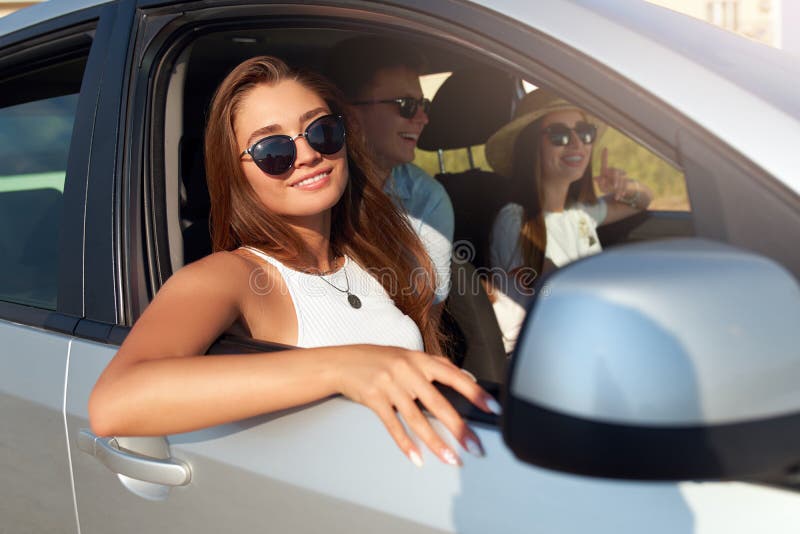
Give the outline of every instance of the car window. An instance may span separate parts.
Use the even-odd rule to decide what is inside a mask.
[[[647,209],[661,211],[691,211],[684,175],[681,171],[654,153],[613,127],[609,127],[595,145],[595,152],[599,155],[603,149],[608,149],[609,165],[623,169],[631,176],[637,178],[650,187],[654,194],[654,198]],[[437,151],[431,151],[417,148],[414,163],[432,175],[443,173],[459,173],[473,169],[493,171],[485,156],[485,144],[478,144],[469,147],[455,148]],[[452,73],[445,72],[422,75],[420,81],[425,97],[434,99],[437,91]],[[599,174],[601,162],[599,156],[593,159],[593,171],[595,175]],[[536,86],[524,80],[521,85],[526,93],[536,90]]]
[[[691,211],[684,175],[681,171],[618,130],[609,127],[602,139],[597,144],[597,150],[609,149],[609,164],[626,170],[629,175],[637,177],[649,185],[655,194],[653,202],[648,206],[647,210],[672,211]],[[468,147],[444,150],[440,153],[418,149],[416,151],[414,163],[432,175],[444,172],[455,173],[463,172],[473,168],[488,171],[493,171],[485,156],[485,144]],[[593,162],[593,170],[597,175],[601,164],[598,157]]]
[[[83,72],[83,62],[73,62],[70,66],[59,65],[51,70],[39,70],[26,81],[37,88],[32,92],[35,99],[25,100],[18,93],[0,103],[0,205],[0,300],[55,310],[57,293],[58,241],[68,154],[77,105],[80,82]],[[11,82],[18,87],[24,85],[25,79],[16,78]]]
[[[654,197],[647,209],[661,211],[691,211],[689,199],[683,172],[615,128],[609,127],[596,145],[595,152],[598,153],[604,149],[608,151],[608,161],[609,165],[623,169],[631,176],[647,184],[654,193]],[[599,157],[595,157],[593,161],[593,171],[596,176],[599,172],[601,163]]]
[[[536,86],[523,84],[519,75],[491,61],[449,48],[438,50],[428,44],[425,50],[432,67],[420,77],[424,97],[431,99],[430,121],[420,137],[414,162],[442,185],[452,202],[454,216],[453,265],[445,328],[452,343],[454,360],[481,378],[501,382],[507,357],[494,311],[478,280],[491,275],[490,236],[499,211],[508,203],[524,204],[512,182],[490,166],[485,147],[487,139],[512,118],[515,103]],[[251,28],[204,33],[173,53],[174,68],[163,71],[169,79],[160,98],[169,103],[164,119],[151,122],[164,127],[154,135],[164,136],[164,200],[153,200],[152,206],[167,205],[167,217],[155,218],[153,229],[164,234],[151,242],[169,242],[170,261],[159,262],[177,269],[212,252],[209,231],[209,200],[203,158],[204,114],[216,86],[233,66],[246,57],[267,53],[312,70],[323,70],[327,50],[340,41],[359,35],[356,31],[332,28],[298,29]],[[682,172],[629,136],[610,126],[594,150],[594,171],[600,164],[600,151],[607,147],[609,165],[626,169],[628,174],[650,187],[655,197],[648,210],[615,224],[604,225],[598,233],[603,248],[640,240],[693,235],[691,214]]]

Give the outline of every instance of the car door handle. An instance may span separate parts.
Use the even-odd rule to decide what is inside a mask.
[[[169,486],[180,486],[188,484],[191,479],[191,471],[188,464],[175,458],[159,459],[140,455],[121,449],[115,438],[100,438],[87,429],[80,429],[78,436],[78,448],[96,458],[111,471],[138,480]]]

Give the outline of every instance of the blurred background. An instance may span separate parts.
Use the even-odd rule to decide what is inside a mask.
[[[26,0],[28,1],[8,0],[0,0],[0,17],[1,17],[15,11],[34,4],[40,3],[38,0],[34,1]]]

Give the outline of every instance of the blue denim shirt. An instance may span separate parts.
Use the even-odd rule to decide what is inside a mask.
[[[397,205],[406,211],[412,227],[416,231],[427,250],[436,270],[437,278],[435,303],[444,302],[449,292],[450,284],[451,252],[454,228],[454,214],[452,204],[446,191],[442,185],[420,168],[408,162],[394,168],[384,188]]]

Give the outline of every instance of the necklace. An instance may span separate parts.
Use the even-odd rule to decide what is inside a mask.
[[[330,281],[323,276],[331,271],[324,273],[316,275],[326,283],[338,291],[347,295],[347,300],[351,307],[355,309],[359,309],[362,305],[360,298],[354,294],[350,292],[350,286],[345,263],[342,267],[342,271],[344,272],[346,283],[346,288],[342,289],[338,287]]]

